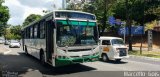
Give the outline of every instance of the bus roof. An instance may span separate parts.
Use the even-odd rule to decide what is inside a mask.
[[[87,12],[78,11],[70,10],[53,10],[55,11],[51,12],[44,16],[42,16],[42,18],[38,20],[34,21],[28,25],[22,28],[22,30],[30,26],[31,25],[32,25],[50,16],[54,14],[52,13],[59,12],[72,12],[83,13],[92,15],[96,16],[95,15]]]
[[[68,10],[54,10],[54,12],[75,12],[88,14],[96,16],[94,14],[86,12],[80,11]]]

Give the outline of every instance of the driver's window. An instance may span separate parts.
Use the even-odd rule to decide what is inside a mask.
[[[111,45],[110,40],[103,40],[102,43],[102,45]]]

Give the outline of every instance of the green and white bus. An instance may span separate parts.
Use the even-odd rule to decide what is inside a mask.
[[[53,66],[58,67],[56,66],[61,66],[78,63],[88,62],[92,62],[98,60],[100,52],[99,53],[98,38],[99,38],[97,25],[96,24],[96,19],[95,15],[89,13],[77,11],[65,10],[56,10],[58,11],[54,11],[46,15],[39,20],[34,22],[23,28],[22,29],[22,43],[23,49],[25,52],[25,53],[33,56],[39,59],[43,65],[44,64],[47,63]]]

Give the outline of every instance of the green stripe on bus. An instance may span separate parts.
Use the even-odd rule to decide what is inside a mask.
[[[94,55],[96,56],[92,56],[82,57],[69,59],[67,58],[68,59],[64,59],[56,58],[55,61],[56,67],[61,66],[73,64],[77,63],[90,62],[98,61],[99,59],[99,55]]]
[[[91,26],[95,26],[97,24],[94,22],[89,22],[90,27]]]
[[[59,20],[61,21],[56,21],[62,23],[63,24],[67,24],[67,22],[63,20]]]
[[[72,20],[67,23],[67,21],[65,20],[60,20],[56,21],[59,22],[63,24],[63,25],[67,25],[69,22],[69,24],[74,26],[75,25],[87,26],[87,21],[72,21]],[[88,26],[96,26],[96,23],[94,22],[90,22],[89,21]]]

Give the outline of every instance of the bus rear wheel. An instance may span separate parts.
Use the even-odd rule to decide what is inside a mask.
[[[40,61],[42,65],[43,65],[47,64],[45,62],[45,57],[43,51],[41,51],[40,54]]]
[[[28,51],[26,45],[25,47],[25,54],[29,55],[28,54]]]

